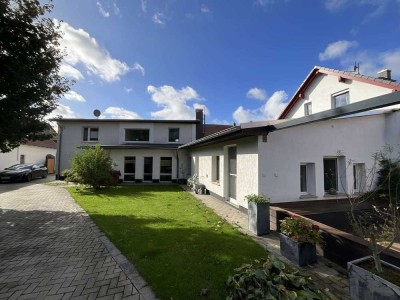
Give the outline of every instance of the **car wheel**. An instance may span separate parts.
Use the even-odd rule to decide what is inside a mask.
[[[48,176],[48,172],[46,171],[44,172],[43,173],[42,178],[46,178]]]
[[[27,174],[26,177],[26,181],[29,182],[32,180],[32,174]]]

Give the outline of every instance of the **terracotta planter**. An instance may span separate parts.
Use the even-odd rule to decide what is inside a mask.
[[[312,264],[317,261],[316,250],[316,244],[306,243],[300,243],[281,233],[280,234],[280,250],[281,254],[291,261],[299,266],[304,266]]]
[[[347,263],[347,268],[349,276],[349,283],[350,299],[356,300],[361,299],[371,299],[400,300],[400,287],[384,279],[379,276],[368,271],[357,265],[365,261],[372,259],[371,257],[365,257]],[[382,261],[382,265],[392,268],[400,273],[400,268],[388,263]]]
[[[262,203],[248,202],[248,226],[250,231],[258,236],[268,234],[270,231],[269,205],[269,203]]]

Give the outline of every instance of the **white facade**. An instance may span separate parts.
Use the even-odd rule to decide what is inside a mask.
[[[195,140],[196,134],[196,121],[172,121],[168,122],[146,121],[135,120],[131,121],[127,120],[70,120],[58,120],[59,126],[58,149],[59,156],[57,162],[57,174],[62,175],[63,170],[70,168],[70,163],[75,153],[80,151],[82,146],[99,144],[109,152],[114,164],[114,169],[118,170],[122,173],[120,179],[127,181],[167,181],[176,180],[180,178],[187,178],[190,174],[190,167],[189,160],[185,154],[186,150],[178,151],[178,146]],[[148,131],[148,139],[144,141],[137,140],[133,141],[125,140],[129,138],[126,132],[130,130],[143,130]],[[170,129],[179,129],[179,138],[173,141],[169,138]],[[94,129],[96,130],[96,139],[91,141],[85,134],[87,134]],[[145,158],[147,165],[147,169],[145,173]],[[163,173],[168,168],[168,174]],[[150,175],[151,180],[147,179]],[[171,163],[171,166],[165,165]],[[146,172],[147,178],[144,177]],[[131,162],[129,166],[129,159]]]
[[[392,89],[354,80],[347,80],[343,82],[338,81],[338,76],[323,74],[318,74],[303,93],[303,98],[298,101],[285,118],[288,119],[297,118],[305,116],[305,110],[304,105],[307,103],[311,103],[312,107],[312,113],[316,113],[334,108],[334,97],[341,94],[348,93],[349,104],[393,92]]]
[[[252,193],[269,197],[272,203],[312,200],[331,199],[334,193],[336,198],[346,194],[361,192],[361,187],[366,184],[368,172],[374,163],[372,155],[388,144],[393,146],[400,145],[400,111],[389,111],[385,113],[381,112],[375,114],[345,117],[296,126],[269,132],[266,126],[272,124],[242,124],[240,128],[243,134],[249,127],[253,132],[254,137],[240,138],[240,134],[227,133],[234,137],[231,141],[224,135],[208,141],[206,146],[202,146],[202,140],[197,144],[188,146],[193,165],[192,173],[198,173],[200,182],[205,184],[207,189],[218,197],[240,207],[247,208],[245,196]],[[329,74],[319,73],[299,89],[302,97],[293,99],[294,105],[286,114],[286,119],[304,117],[307,112],[316,113],[334,108],[344,99],[344,105],[387,94],[400,89],[400,85],[380,80],[377,84],[365,77],[361,80],[353,79],[346,72],[347,79],[340,78],[340,71],[329,70]],[[237,148],[237,171],[236,200],[229,197],[228,153],[226,149],[234,144]],[[219,156],[221,174],[218,183],[213,180],[215,156]],[[224,143],[217,143],[220,138],[224,139]],[[336,96],[345,94],[345,98]],[[306,109],[307,103],[312,103]]]
[[[24,162],[27,163],[44,164],[46,160],[46,154],[50,154],[54,156],[56,155],[56,149],[26,145],[20,145],[20,146],[7,153],[0,153],[0,171],[7,167],[17,164],[21,164],[21,156],[23,156]]]

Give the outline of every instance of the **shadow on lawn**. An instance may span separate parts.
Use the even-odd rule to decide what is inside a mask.
[[[98,226],[123,253],[136,265],[139,271],[145,279],[153,288],[159,298],[164,299],[201,299],[200,291],[206,288],[210,290],[209,299],[226,299],[225,282],[229,275],[234,273],[234,269],[257,258],[266,256],[266,251],[248,237],[226,223],[216,224],[211,223],[204,226],[184,224],[180,224],[179,221],[153,218],[149,219],[139,219],[132,216],[113,216],[97,214],[90,216]]]

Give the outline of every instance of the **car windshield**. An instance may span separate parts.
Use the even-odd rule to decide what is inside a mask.
[[[6,170],[14,170],[27,169],[31,169],[32,167],[32,165],[20,164],[16,165],[14,165],[10,167],[6,168]]]

